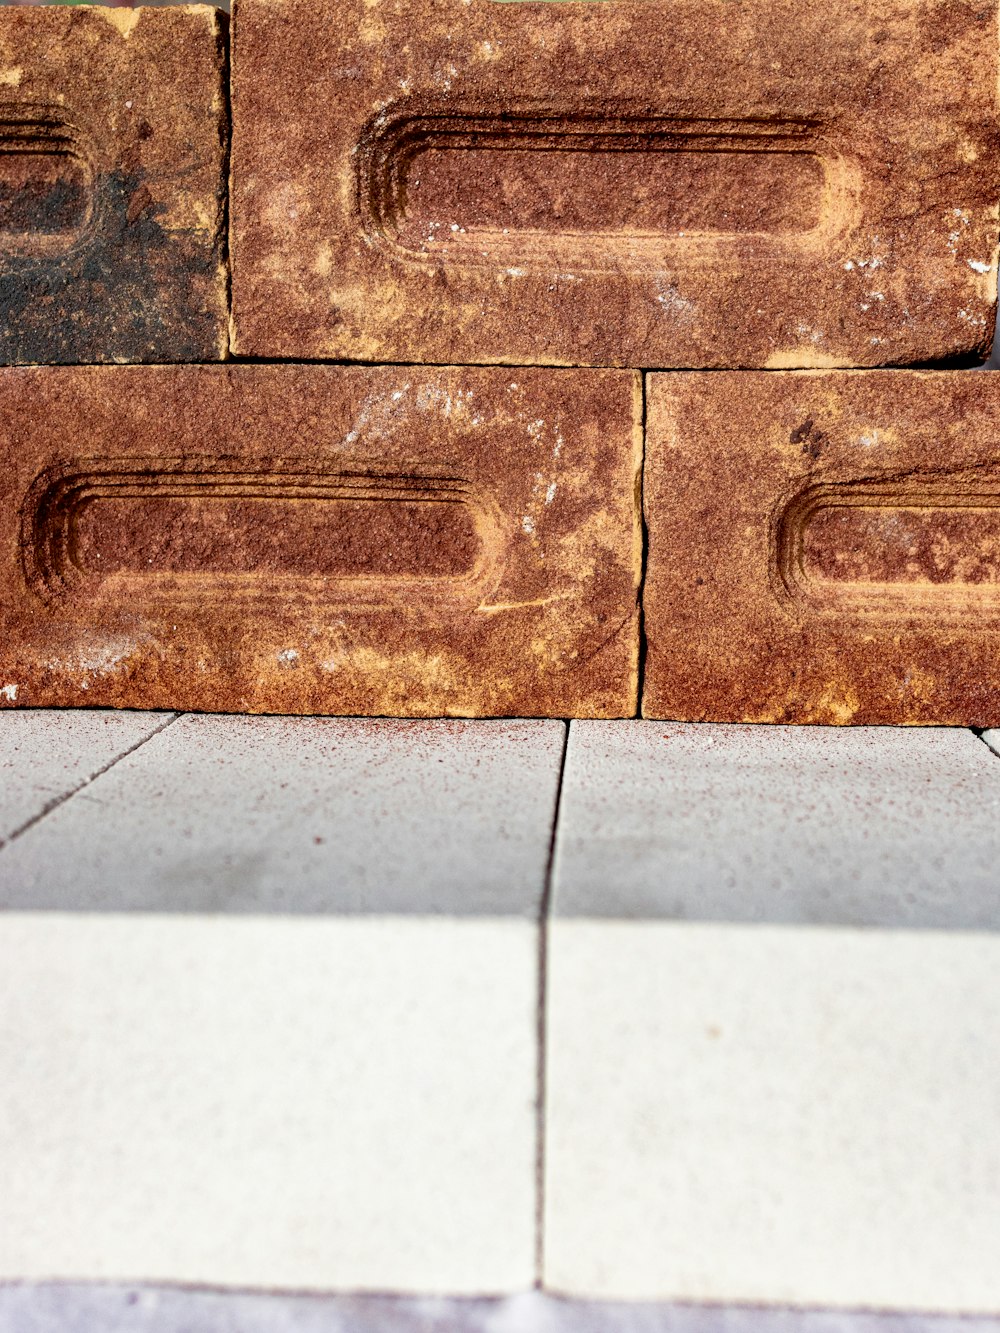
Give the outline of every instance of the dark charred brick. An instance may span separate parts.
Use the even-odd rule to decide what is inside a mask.
[[[129,10],[54,7],[0,8],[0,361],[9,364],[218,360],[228,347],[224,217],[227,126],[223,82],[225,62],[225,17],[209,7]]]

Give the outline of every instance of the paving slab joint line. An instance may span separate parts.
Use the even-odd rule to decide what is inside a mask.
[[[987,738],[985,734],[986,728],[972,728],[973,732],[977,737],[995,757],[1000,757],[1000,752]]]
[[[183,714],[178,712],[171,715],[162,723],[134,744],[115,756],[106,764],[91,774],[76,786],[45,804],[41,810],[16,829],[5,839],[0,839],[0,852],[58,808],[87,788],[126,757],[132,754],[179,719]]]
[[[538,1006],[536,1035],[537,1068],[536,1083],[536,1200],[535,1289],[542,1290],[544,1267],[544,1214],[546,1083],[546,1031],[548,932],[552,893],[555,853],[571,722],[563,721],[564,730],[552,819],[552,824],[539,917],[538,956]]]

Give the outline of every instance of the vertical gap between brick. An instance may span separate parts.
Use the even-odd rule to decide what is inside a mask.
[[[986,729],[980,728],[972,728],[973,732],[978,738],[994,756],[1000,757],[1000,750],[986,737],[985,733]]]
[[[76,786],[45,804],[40,811],[16,829],[4,840],[0,840],[0,851],[27,832],[72,798],[87,788],[99,778],[108,772],[122,760],[135,752],[179,719],[183,714],[176,713],[169,716],[159,725],[131,746],[115,756],[106,764],[91,774]]]
[[[535,1251],[535,1288],[542,1288],[544,1267],[546,1086],[547,1030],[546,1020],[547,998],[549,922],[552,900],[554,866],[570,728],[571,723],[565,720],[549,845],[539,918],[538,953],[538,1004],[536,1026],[537,1069],[536,1074]]]
[[[644,496],[647,443],[647,372],[640,371],[641,393],[641,419],[640,423],[642,446],[638,490],[638,501],[641,536],[641,558],[638,594],[638,621],[639,643],[638,655],[636,716],[641,718],[647,650],[644,611],[644,595],[648,558],[648,533],[646,521]]]
[[[231,361],[233,354],[232,258],[230,242],[231,234],[232,158],[233,120],[232,109],[232,20],[230,15],[222,15],[220,19],[221,29],[223,117],[222,131],[223,139],[222,177],[223,181],[222,218],[222,256],[226,278],[226,359]]]

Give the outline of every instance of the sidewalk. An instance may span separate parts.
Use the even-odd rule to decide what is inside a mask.
[[[948,1329],[950,1321],[742,1311],[743,1304],[981,1313],[1000,1310],[1000,1072],[994,1057],[1000,1015],[999,740],[963,730],[764,728],[631,722],[404,721],[31,711],[0,713],[0,1280],[101,1280],[112,1288],[0,1286],[0,1328],[113,1327],[173,1328],[340,1328],[371,1307],[374,1328],[477,1330],[595,1328],[782,1333]],[[206,1292],[155,1292],[156,1283],[346,1294],[296,1297],[239,1296],[241,1315]],[[416,1295],[507,1300],[406,1301]]]

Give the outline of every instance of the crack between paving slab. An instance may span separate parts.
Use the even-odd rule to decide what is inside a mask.
[[[82,792],[121,761],[136,751],[179,719],[183,715],[178,712],[169,717],[152,731],[90,775],[77,786],[46,803],[41,810],[16,829],[5,839],[0,839],[0,851],[7,847],[69,800]]]
[[[538,1005],[536,1029],[537,1068],[536,1075],[535,1250],[535,1288],[540,1290],[543,1282],[545,1194],[545,1127],[546,1105],[546,1019],[548,964],[548,935],[556,845],[571,723],[565,720],[551,831],[540,910],[538,954]]]
[[[976,736],[995,757],[1000,757],[1000,750],[986,738],[985,732],[988,728],[970,728]]]

